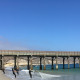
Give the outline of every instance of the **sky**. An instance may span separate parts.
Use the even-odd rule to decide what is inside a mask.
[[[80,51],[80,0],[0,0],[0,50],[6,50],[4,49],[11,50],[34,50],[51,51]]]

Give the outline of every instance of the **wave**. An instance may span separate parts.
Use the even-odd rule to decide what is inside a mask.
[[[32,79],[30,78],[29,74],[29,70],[23,70],[19,71],[19,75],[17,74],[16,73],[17,77],[15,78],[12,72],[12,67],[8,67],[6,68],[5,69],[5,75],[11,78],[12,80],[53,80],[53,78],[58,77],[62,77],[59,75],[53,75],[40,72],[33,70],[32,75]]]

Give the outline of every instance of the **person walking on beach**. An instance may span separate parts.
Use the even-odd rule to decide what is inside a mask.
[[[16,79],[16,74],[13,68],[12,67],[12,71]]]
[[[31,72],[32,72],[30,68],[29,71],[30,78],[32,78],[32,76]]]

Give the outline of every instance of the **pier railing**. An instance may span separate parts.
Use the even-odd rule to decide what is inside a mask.
[[[41,56],[39,55],[44,56],[80,56],[80,52],[75,51],[77,52],[67,51],[28,51],[14,50],[0,50],[0,55],[32,55]]]

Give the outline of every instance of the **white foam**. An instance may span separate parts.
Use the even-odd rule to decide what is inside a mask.
[[[40,76],[41,74],[42,79],[46,79],[47,80],[51,78],[57,77],[61,77],[61,75],[54,75],[43,73],[39,72]]]
[[[19,75],[15,74],[18,76],[15,78],[11,70],[12,68],[13,67],[9,67],[5,69],[5,71],[6,75],[12,79],[12,80],[51,80],[51,78],[58,77],[62,77],[59,75],[53,75],[40,72],[35,72],[33,69],[32,75],[32,79],[30,78],[29,74],[29,70],[23,70],[19,71]]]
[[[5,67],[5,70],[12,70],[13,67]]]

